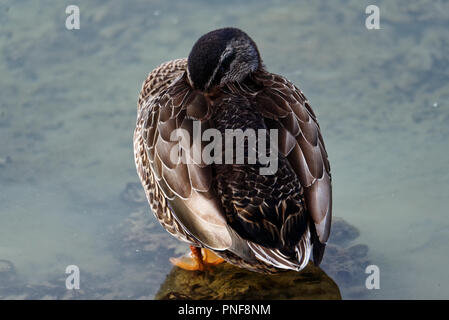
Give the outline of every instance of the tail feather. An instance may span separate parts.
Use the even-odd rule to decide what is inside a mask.
[[[315,266],[319,266],[322,260],[324,253],[326,245],[326,244],[321,243],[318,239],[317,241],[314,241],[313,246],[313,261],[315,265]]]
[[[287,256],[277,249],[263,247],[259,245],[252,242],[248,242],[248,247],[252,250],[256,257],[258,259],[268,264],[280,269],[293,270],[299,271],[303,269],[308,263],[310,256],[311,250],[310,233],[308,227],[303,236],[295,248],[295,257]]]

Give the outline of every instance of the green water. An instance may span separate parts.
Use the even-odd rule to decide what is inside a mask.
[[[65,277],[65,267],[73,263],[81,268],[81,284],[84,276],[93,279],[89,298],[152,298],[170,268],[168,257],[186,247],[166,234],[148,214],[148,236],[154,247],[150,254],[124,257],[116,230],[134,209],[119,197],[128,182],[137,182],[132,151],[132,134],[135,122],[137,96],[146,74],[161,62],[187,56],[191,47],[199,36],[218,27],[235,26],[244,30],[256,41],[268,70],[286,76],[304,91],[318,116],[328,151],[333,172],[334,214],[360,229],[360,242],[368,245],[370,261],[380,267],[380,289],[367,292],[364,298],[449,298],[449,278],[447,272],[449,244],[447,209],[449,188],[449,35],[449,3],[445,1],[248,1],[244,3],[237,1],[6,1],[0,3],[0,258],[15,263],[18,283],[37,285]],[[366,30],[365,9],[370,3],[380,6],[380,30]],[[67,30],[65,7],[72,4],[80,6],[81,30]],[[18,289],[4,290],[0,298],[30,298]],[[341,289],[344,298],[358,298]],[[42,289],[41,297],[56,298]]]

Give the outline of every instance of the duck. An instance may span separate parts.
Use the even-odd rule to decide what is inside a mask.
[[[137,118],[133,139],[134,157],[137,171],[153,215],[168,233],[191,246],[188,254],[169,259],[174,265],[187,270],[206,270],[217,264],[225,262],[253,271],[268,274],[291,270],[300,271],[308,265],[310,259],[317,266],[321,263],[330,233],[332,216],[332,181],[329,161],[318,121],[309,101],[300,89],[283,76],[267,71],[256,44],[248,34],[238,28],[228,27],[207,32],[195,42],[187,58],[176,59],[163,63],[150,72],[143,83],[138,99]],[[222,161],[227,148],[237,148],[237,144],[223,144],[209,152],[214,161],[206,161],[201,157],[208,142],[194,138],[209,132],[224,136],[228,130],[242,130],[239,132],[260,132],[270,143],[270,161],[250,158],[248,135],[243,138],[244,161],[235,161],[237,152],[226,161]],[[264,172],[272,163],[276,159],[276,169],[268,173]],[[259,147],[269,142],[258,142]]]

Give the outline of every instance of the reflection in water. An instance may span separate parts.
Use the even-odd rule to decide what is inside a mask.
[[[332,299],[341,299],[340,291],[336,283],[320,269],[310,264],[300,272],[290,271],[272,275],[260,274],[236,267],[228,263],[223,263],[205,272],[193,272],[174,267],[169,274],[156,295],[156,299],[226,299],[230,300],[261,299]]]

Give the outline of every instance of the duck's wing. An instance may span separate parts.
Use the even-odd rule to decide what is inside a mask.
[[[223,250],[231,245],[231,238],[227,230],[227,226],[221,206],[212,188],[212,175],[210,166],[202,162],[201,151],[204,146],[192,142],[201,140],[201,134],[210,127],[209,120],[211,112],[209,103],[202,93],[191,89],[187,82],[186,72],[182,72],[175,80],[162,90],[143,99],[140,103],[138,123],[141,123],[140,133],[145,147],[145,155],[148,159],[148,166],[151,171],[158,189],[161,190],[174,218],[182,226],[183,230],[201,244],[212,249]],[[200,135],[198,140],[194,139],[194,134]]]
[[[158,95],[167,88],[186,70],[187,66],[187,58],[180,58],[163,63],[149,73],[142,85],[138,100],[138,112],[140,112],[141,107],[148,104],[147,101],[153,98]]]
[[[261,113],[266,119],[268,126],[278,128],[279,152],[286,157],[299,178],[301,184],[304,188],[304,193],[307,210],[313,222],[312,235],[314,261],[316,265],[320,263],[324,252],[325,246],[330,234],[332,210],[332,197],[330,165],[318,122],[315,115],[303,93],[285,78],[271,73],[264,72],[256,75],[255,79],[262,85],[262,89],[255,95],[256,105]]]

